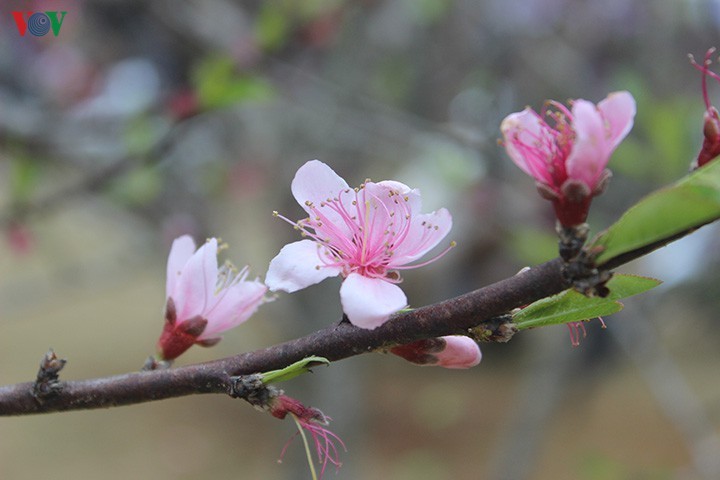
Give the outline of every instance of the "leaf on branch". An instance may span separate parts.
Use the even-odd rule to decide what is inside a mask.
[[[648,247],[681,233],[704,225],[720,218],[720,161],[716,161],[696,170],[677,182],[654,192],[645,197],[623,214],[618,221],[596,237],[587,248],[591,250],[601,250],[596,259],[598,267],[623,254]]]
[[[519,330],[586,320],[615,313],[621,310],[624,306],[618,300],[645,292],[659,285],[661,281],[651,278],[639,276],[617,274],[607,283],[610,293],[606,298],[596,297],[587,297],[572,289],[566,290],[558,294],[535,302],[513,315],[513,320]]]
[[[311,368],[321,365],[329,365],[330,361],[324,357],[314,356],[309,356],[282,369],[270,371],[261,374],[263,384],[268,385],[266,384],[281,382],[289,380],[305,373],[311,372]]]

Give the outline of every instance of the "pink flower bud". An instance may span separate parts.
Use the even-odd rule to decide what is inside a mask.
[[[446,336],[438,338],[425,339],[391,348],[392,353],[418,365],[425,366],[439,366],[454,369],[466,369],[477,365],[481,361],[482,355],[478,344],[470,338],[463,336]]]

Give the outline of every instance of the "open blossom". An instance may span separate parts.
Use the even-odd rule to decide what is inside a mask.
[[[707,77],[709,76],[720,83],[720,75],[708,69],[712,63],[711,58],[716,48],[710,48],[706,53],[704,60],[702,65],[697,64],[692,56],[690,56],[691,64],[696,68],[702,72],[701,85],[703,97],[706,108],[704,115],[703,130],[704,138],[702,147],[694,164],[694,168],[702,166],[720,155],[720,116],[717,109],[711,104],[707,88]]]
[[[231,264],[227,263],[219,268],[217,262],[218,244],[217,239],[211,238],[196,251],[196,246],[192,238],[186,235],[178,238],[173,242],[168,259],[166,293],[165,324],[158,343],[158,349],[163,360],[173,360],[194,344],[209,346],[216,344],[220,339],[219,334],[246,321],[257,309],[264,300],[267,287],[257,280],[247,282],[248,266],[238,272]]]
[[[466,369],[478,365],[482,358],[481,350],[475,341],[465,336],[446,336],[437,338],[425,339],[391,348],[390,352],[418,365],[425,366],[439,366],[452,369]]]
[[[549,101],[539,114],[530,108],[511,114],[504,119],[501,125],[505,148],[511,159],[525,172],[534,178],[542,195],[553,202],[557,217],[563,226],[573,226],[585,222],[592,197],[602,193],[611,174],[606,168],[611,154],[632,128],[636,107],[634,99],[628,91],[613,92],[596,105],[586,100],[578,99],[571,102],[571,110],[556,101]]]
[[[453,244],[433,259],[419,264],[412,264],[436,246],[449,232],[452,222],[449,212],[443,208],[431,213],[421,214],[421,197],[419,191],[396,181],[366,182],[354,190],[327,165],[317,160],[312,160],[303,165],[296,174],[291,187],[294,197],[309,216],[296,222],[280,217],[294,225],[307,239],[286,245],[271,262],[266,278],[266,284],[274,291],[294,292],[330,277],[340,275],[344,278],[340,291],[341,302],[345,313],[352,323],[363,328],[375,328],[385,322],[391,314],[407,306],[406,296],[397,284],[401,281],[400,270],[418,267],[434,261],[445,253]]]

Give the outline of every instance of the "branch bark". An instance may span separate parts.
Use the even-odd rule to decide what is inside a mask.
[[[35,381],[0,387],[0,416],[7,416],[114,407],[201,393],[218,393],[233,394],[234,383],[232,377],[279,369],[307,357],[315,355],[334,361],[422,339],[455,334],[468,334],[469,329],[480,327],[492,331],[498,327],[496,317],[517,308],[558,293],[570,287],[568,280],[562,275],[563,261],[557,258],[519,274],[490,285],[444,301],[397,315],[377,329],[365,330],[343,321],[303,337],[262,349],[204,363],[163,370],[146,371],[96,379],[58,382],[52,395],[39,397],[34,394]],[[696,230],[695,228],[605,262],[604,267],[615,267],[647,254]]]
[[[341,322],[300,338],[259,350],[205,363],[163,370],[146,371],[96,379],[60,382],[61,389],[54,395],[38,399],[33,393],[35,382],[30,382],[0,387],[0,415],[5,416],[112,407],[201,393],[232,393],[233,384],[230,377],[278,369],[309,356],[318,355],[333,361],[424,338],[467,333],[470,328],[481,326],[494,329],[493,317],[561,291],[570,285],[561,276],[562,260],[556,259],[512,277],[454,298],[398,315],[373,331],[359,328],[347,322]]]

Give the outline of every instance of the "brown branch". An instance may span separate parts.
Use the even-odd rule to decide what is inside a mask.
[[[468,333],[468,329],[481,325],[491,330],[498,327],[492,318],[512,309],[559,292],[568,287],[560,273],[562,262],[556,259],[494,284],[448,300],[398,315],[375,330],[366,330],[344,322],[323,329],[304,337],[259,350],[205,363],[170,369],[149,371],[89,380],[60,382],[53,395],[39,401],[33,394],[34,382],[0,387],[0,415],[4,416],[120,406],[199,393],[233,393],[232,377],[282,368],[311,355],[319,355],[334,361],[398,344],[408,343],[415,340],[452,334]]]
[[[54,380],[52,395],[39,398],[35,393],[37,381],[0,387],[0,416],[5,416],[112,407],[201,393],[222,393],[234,395],[235,382],[232,377],[278,369],[309,356],[316,355],[334,361],[421,339],[454,334],[468,334],[470,329],[479,327],[490,333],[484,337],[492,339],[502,325],[496,317],[509,311],[557,293],[569,287],[569,281],[562,275],[563,261],[557,258],[509,278],[454,298],[398,315],[375,330],[367,330],[342,322],[297,339],[263,349],[210,362],[163,370],[146,371],[104,378],[64,382]],[[605,265],[619,266],[696,230],[690,229],[641,249],[608,260]]]

